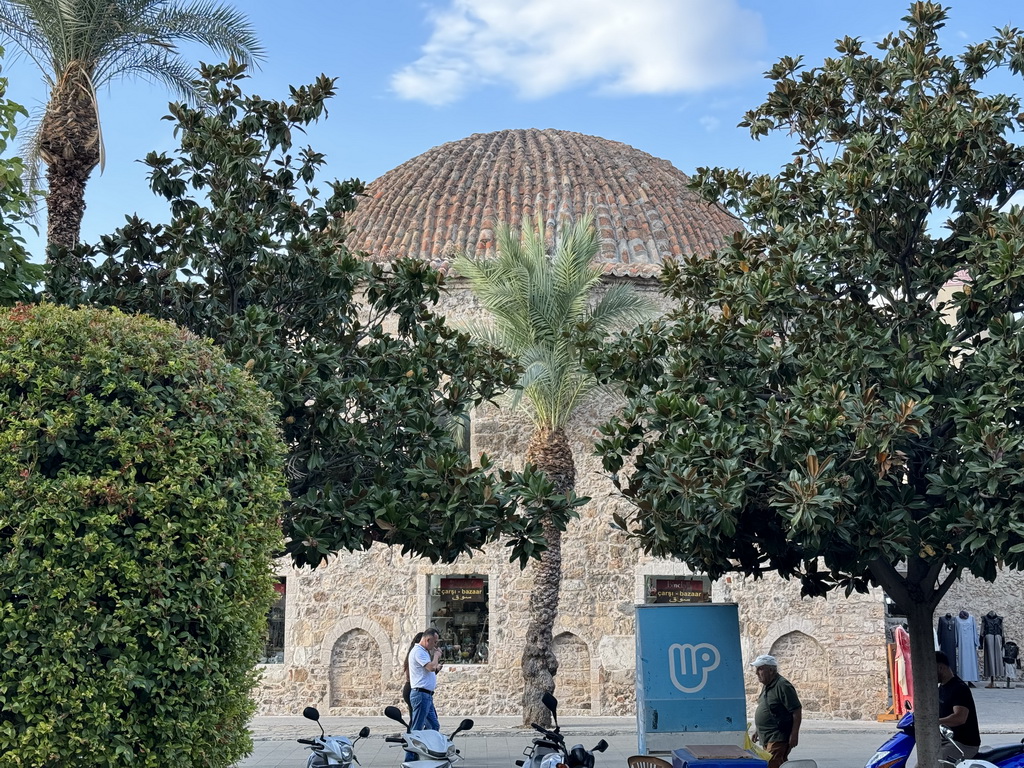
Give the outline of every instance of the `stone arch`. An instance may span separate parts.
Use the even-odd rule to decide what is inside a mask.
[[[325,638],[321,650],[321,657],[328,663],[328,706],[334,715],[337,709],[359,714],[376,713],[392,672],[391,643],[376,622],[363,618],[350,618],[339,622]]]
[[[559,664],[556,679],[556,693],[559,703],[559,711],[574,714],[592,714],[592,676],[591,655],[588,645],[580,636],[565,630],[554,637],[552,647]]]
[[[832,699],[831,667],[826,651],[820,643],[807,633],[797,630],[784,633],[774,641],[769,652],[778,659],[781,674],[793,683],[801,700],[804,718],[822,719],[831,717],[834,711]]]

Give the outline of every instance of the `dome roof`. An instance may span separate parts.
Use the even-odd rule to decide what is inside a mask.
[[[669,163],[622,143],[561,130],[516,129],[476,135],[430,149],[374,180],[349,220],[354,230],[347,243],[378,261],[417,256],[442,269],[456,252],[481,255],[494,254],[496,224],[503,222],[519,229],[523,220],[543,215],[549,238],[557,235],[558,223],[593,212],[602,247],[596,260],[606,264],[606,272],[620,276],[653,276],[666,257],[720,248],[739,227],[737,220],[718,207],[706,203],[687,189],[688,177]]]

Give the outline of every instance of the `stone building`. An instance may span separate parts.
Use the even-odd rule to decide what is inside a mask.
[[[688,177],[667,162],[618,142],[556,130],[507,130],[441,145],[399,166],[369,185],[367,198],[352,218],[351,246],[381,260],[416,255],[444,270],[454,252],[493,253],[495,221],[518,226],[523,219],[542,215],[552,235],[561,220],[593,212],[600,235],[607,282],[626,281],[661,301],[654,278],[665,257],[720,248],[739,225],[726,212],[704,203],[687,189]],[[695,594],[740,605],[742,654],[774,653],[804,699],[805,717],[873,718],[887,709],[886,608],[881,592],[822,600],[801,600],[798,584],[771,577],[758,581],[732,576],[713,583],[679,563],[647,557],[610,526],[611,512],[621,504],[592,450],[598,427],[616,405],[605,399],[585,407],[568,430],[577,463],[577,492],[593,499],[569,528],[563,542],[563,585],[554,643],[560,666],[556,681],[561,710],[568,714],[625,715],[634,712],[634,604]],[[449,661],[435,697],[441,717],[520,713],[520,661],[532,571],[509,563],[501,546],[451,565],[433,565],[376,545],[370,552],[340,555],[312,572],[281,564],[280,647],[268,660],[257,696],[262,714],[292,714],[311,704],[335,715],[370,715],[400,701],[404,658],[412,635],[431,623],[441,630]],[[498,465],[521,466],[530,429],[521,415],[489,408],[471,415],[469,451],[487,453]],[[479,316],[480,308],[456,276],[443,302],[452,322]],[[981,610],[990,606],[967,584],[951,600]],[[989,603],[1005,607],[1012,593],[995,591]],[[748,696],[757,693],[752,671],[747,678]]]

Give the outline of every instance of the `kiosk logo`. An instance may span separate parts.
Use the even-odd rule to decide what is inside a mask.
[[[695,693],[700,691],[706,686],[710,672],[718,668],[721,660],[719,650],[714,645],[707,643],[694,644],[672,644],[669,649],[669,665],[672,684],[679,690],[685,693]]]

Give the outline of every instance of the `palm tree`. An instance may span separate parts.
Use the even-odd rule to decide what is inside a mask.
[[[526,460],[546,473],[559,493],[575,489],[575,463],[565,428],[576,409],[597,386],[596,380],[581,366],[579,353],[572,334],[582,328],[602,338],[613,326],[648,315],[654,308],[627,285],[614,286],[597,296],[604,269],[592,262],[600,247],[591,216],[563,227],[553,255],[548,256],[543,222],[538,218],[535,228],[524,222],[519,238],[509,226],[497,227],[497,257],[492,259],[459,256],[453,263],[492,318],[492,323],[473,326],[473,334],[522,363],[521,397],[534,424],[526,455]],[[550,715],[539,699],[544,691],[553,692],[557,661],[552,648],[553,625],[557,614],[561,576],[561,532],[549,521],[542,521],[548,546],[535,566],[534,582],[529,604],[529,620],[522,664],[524,682],[523,723],[549,724]]]
[[[29,142],[30,173],[38,173],[39,161],[45,164],[48,187],[47,240],[52,249],[50,258],[65,261],[71,278],[76,272],[66,252],[78,243],[83,213],[85,186],[95,166],[102,164],[103,150],[96,89],[124,76],[140,76],[164,83],[182,99],[195,101],[194,68],[177,53],[176,41],[200,43],[219,54],[247,65],[261,55],[261,47],[246,17],[228,6],[204,0],[181,2],[174,0],[0,0],[0,34],[10,40],[39,67],[50,90],[45,112]]]

